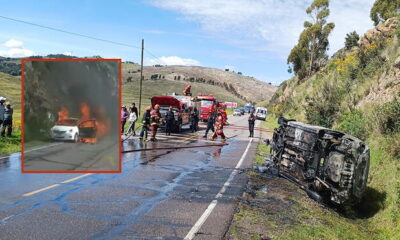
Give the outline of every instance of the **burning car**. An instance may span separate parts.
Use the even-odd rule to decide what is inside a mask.
[[[79,141],[79,126],[78,128],[79,123],[79,119],[75,118],[66,118],[56,122],[55,126],[52,127],[50,133],[51,131],[51,137],[55,140],[67,140],[77,142]]]
[[[306,124],[292,120],[288,120],[284,118],[280,118],[278,122],[279,126],[274,132],[271,143],[271,156],[273,163],[278,169],[279,175],[291,181],[307,192],[309,196],[317,200],[324,198],[329,198],[333,203],[342,204],[346,202],[356,202],[360,200],[366,188],[368,176],[370,160],[370,150],[362,141],[345,133],[321,127]]]

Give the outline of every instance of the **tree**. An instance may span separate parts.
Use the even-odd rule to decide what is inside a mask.
[[[315,0],[307,9],[306,12],[313,21],[304,21],[304,29],[299,38],[298,43],[291,51],[287,60],[289,65],[289,72],[294,71],[300,79],[310,76],[324,65],[328,57],[326,53],[329,46],[328,36],[335,27],[334,23],[327,23],[327,19],[330,13],[329,8],[329,0]]]
[[[371,10],[370,15],[371,19],[373,20],[375,25],[377,25],[381,22],[385,21],[389,18],[400,15],[400,0],[376,0]]]
[[[358,42],[360,38],[356,31],[354,31],[352,32],[347,34],[345,40],[345,48],[348,50],[355,46],[358,46]]]

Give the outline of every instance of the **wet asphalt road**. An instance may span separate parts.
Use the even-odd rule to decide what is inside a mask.
[[[30,151],[25,151],[24,158],[24,170],[27,171],[119,171],[119,146],[114,142],[119,137],[103,137],[105,138],[100,138],[96,144],[77,143],[69,142],[57,142],[46,145],[50,145],[53,147],[37,147],[38,150]]]
[[[237,197],[241,195],[246,182],[246,175],[234,170],[240,161],[242,164],[240,168],[250,167],[259,140],[255,137],[250,144],[247,130],[225,129],[229,145],[220,147],[138,152],[123,154],[123,171],[119,174],[20,174],[20,154],[14,154],[7,158],[0,159],[0,239],[165,239],[183,239],[187,236],[194,239],[221,239],[227,230],[235,209]],[[205,131],[198,131],[198,135],[187,132],[167,137],[160,133],[158,142],[140,143],[136,137],[123,142],[123,150],[147,147],[186,146],[214,143],[200,137]],[[247,116],[231,117],[229,122],[235,125],[247,126]]]

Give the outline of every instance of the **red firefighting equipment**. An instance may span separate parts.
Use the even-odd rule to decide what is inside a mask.
[[[186,87],[185,88],[183,91],[183,95],[186,96],[191,96],[191,92],[189,91],[191,91],[191,87],[193,86],[189,85]]]
[[[215,121],[214,128],[215,126],[215,131],[212,137],[212,140],[214,140],[219,136],[217,135],[221,136],[221,137],[224,142],[226,138],[223,131],[224,121],[223,117],[222,117],[221,113],[218,113],[217,117]]]
[[[159,105],[156,105],[154,110],[150,112],[151,129],[152,133],[151,138],[152,141],[156,140],[156,136],[157,130],[161,120],[161,115],[159,111]]]

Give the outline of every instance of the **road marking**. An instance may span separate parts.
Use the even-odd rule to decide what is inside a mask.
[[[32,149],[25,151],[23,152],[25,153],[38,150],[51,147],[56,146],[64,143],[55,143],[57,144],[53,144],[40,147]],[[1,157],[0,159],[3,159],[8,158],[11,156],[9,155],[7,156]],[[19,154],[21,154],[20,151]]]
[[[24,194],[22,195],[25,197],[33,195],[47,190],[50,189],[60,186],[60,184],[54,184],[52,185],[51,185],[47,187],[42,188],[38,190]]]
[[[215,197],[215,199],[209,204],[207,208],[201,216],[190,230],[184,239],[185,240],[192,240],[210,215],[218,203],[218,198],[221,198],[226,190],[229,186],[234,178],[237,174],[246,156],[251,145],[253,139],[250,139],[248,144],[241,158],[237,164],[235,168],[231,173],[229,177],[221,189]]]
[[[92,173],[86,173],[88,174],[84,174],[64,181],[59,184],[55,184],[42,188],[38,190],[23,194],[24,197],[31,196],[38,193],[54,188],[60,186],[62,184],[69,183],[85,177],[88,176],[92,175]]]
[[[84,174],[74,178],[66,180],[60,183],[67,183],[72,182],[84,177],[92,175],[92,173],[86,173],[88,174]]]
[[[197,134],[195,135],[194,135],[190,137],[186,138],[180,141],[186,141],[194,138],[198,136]]]

